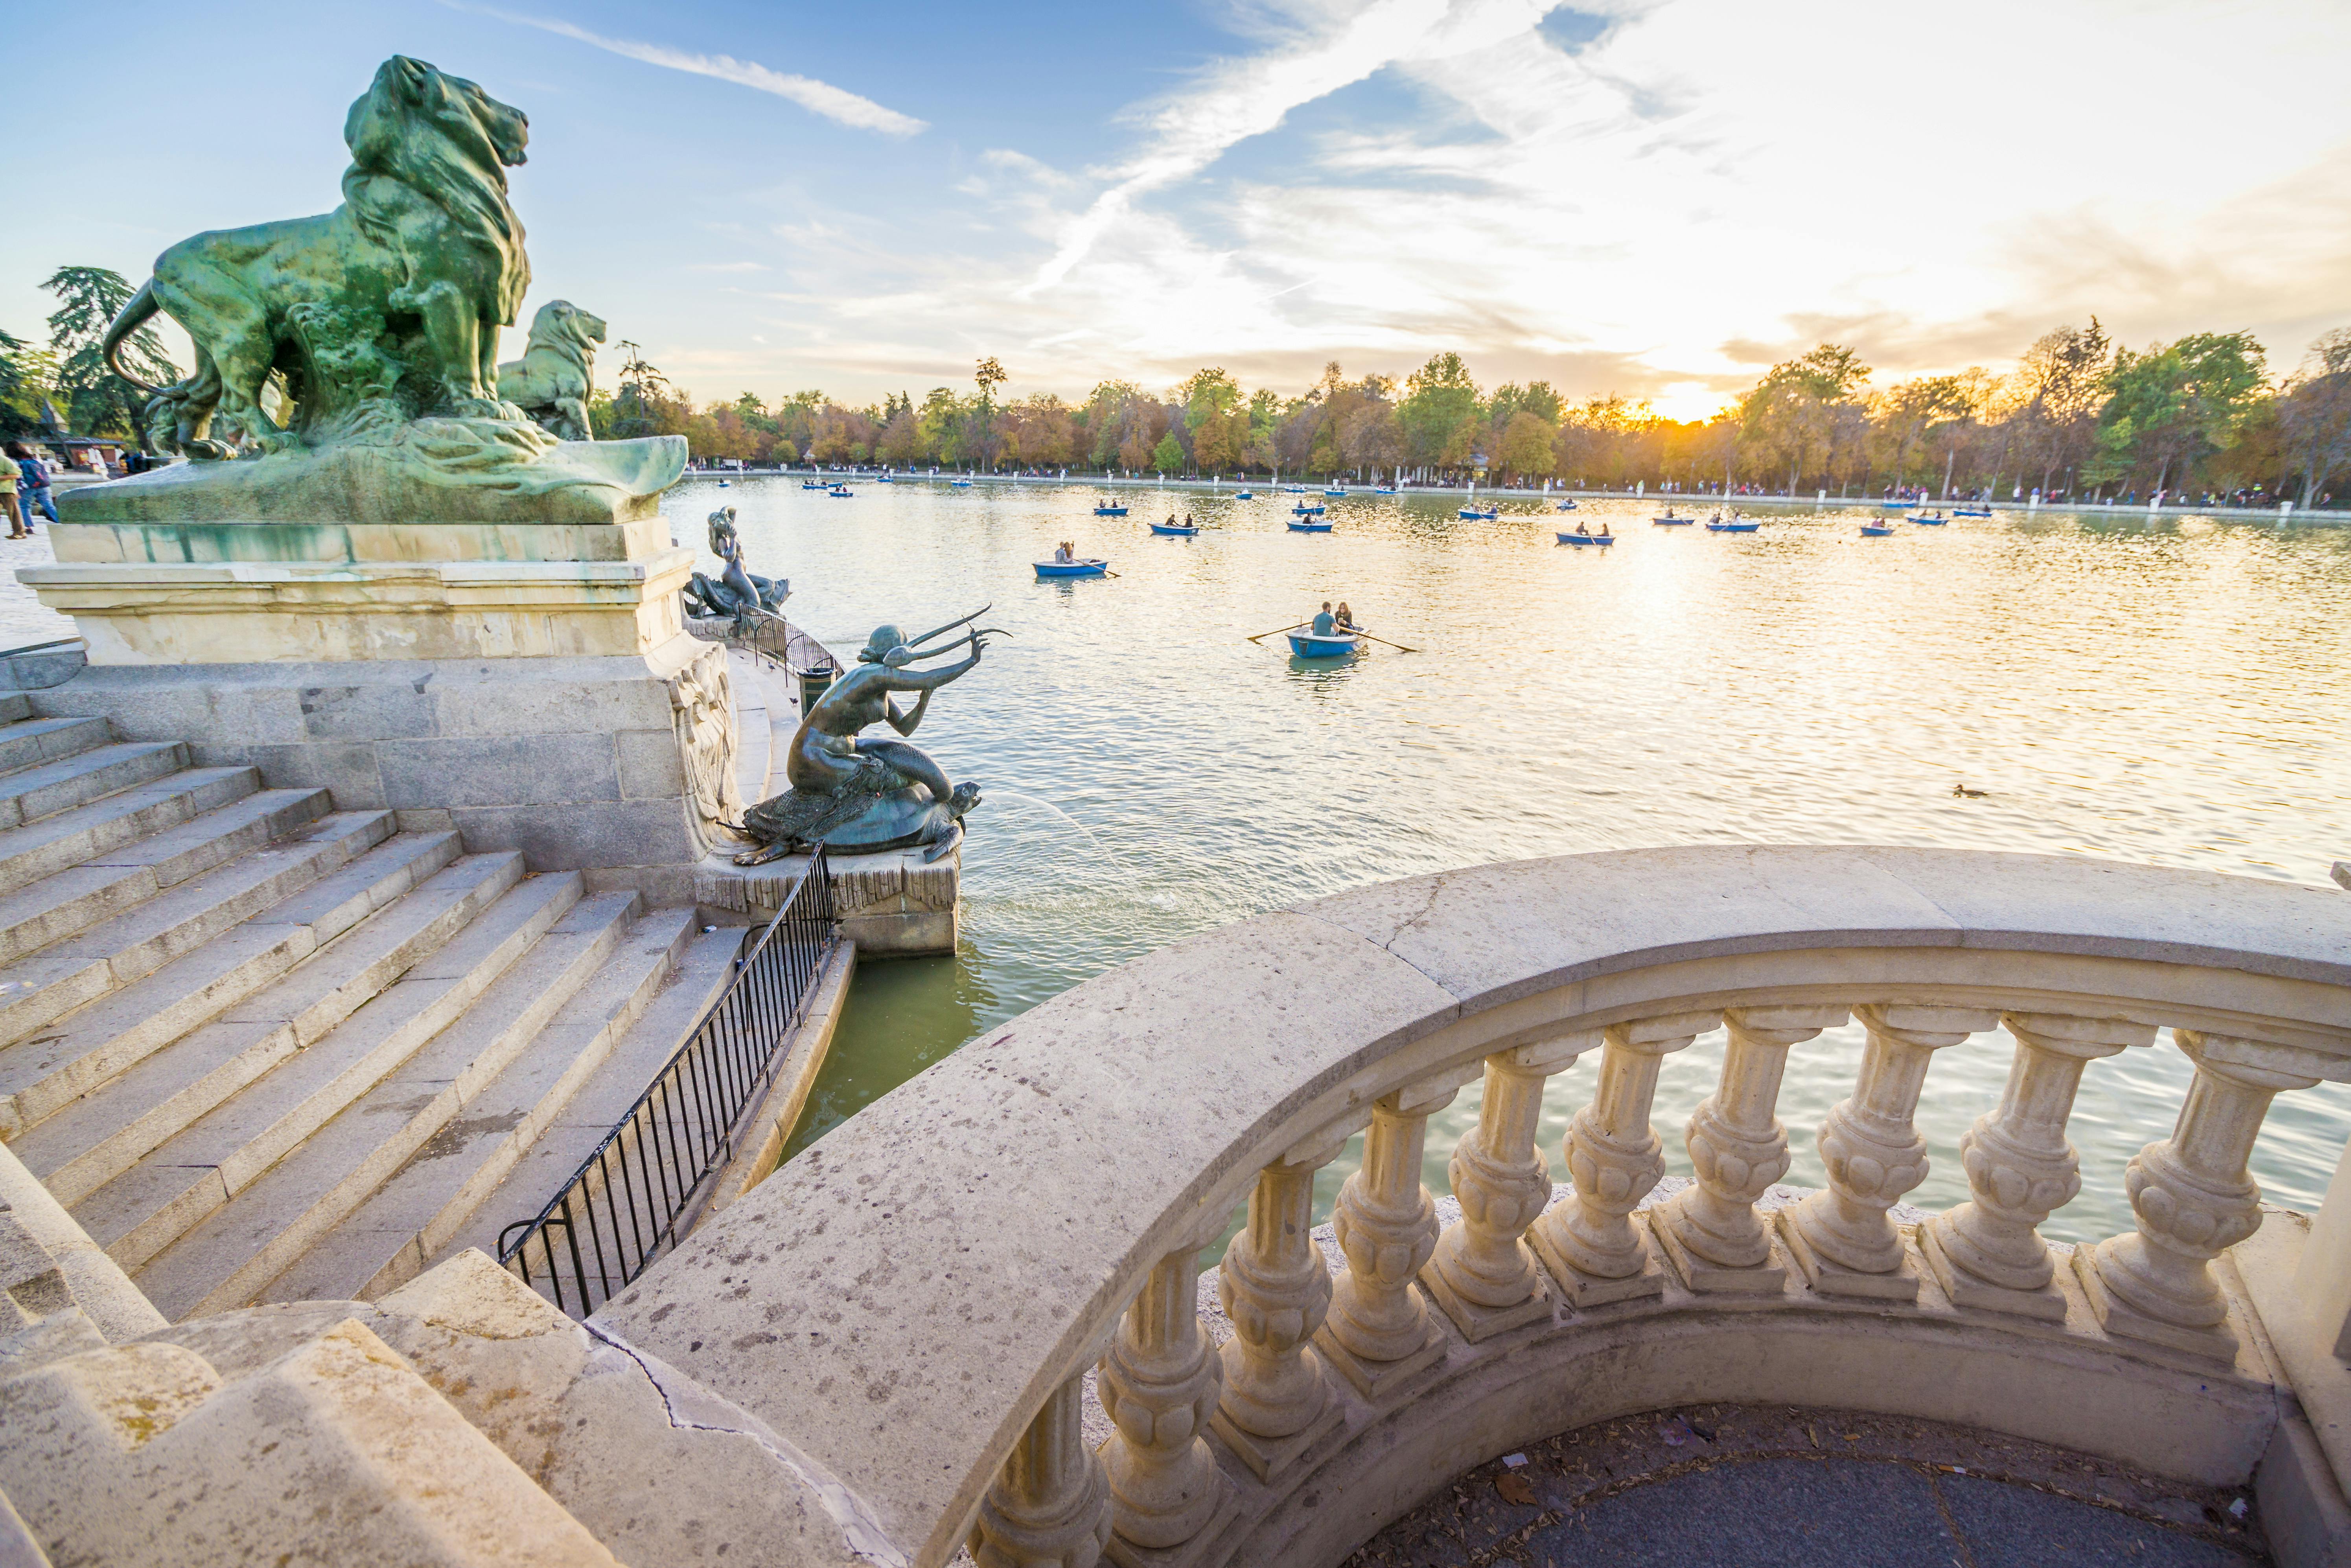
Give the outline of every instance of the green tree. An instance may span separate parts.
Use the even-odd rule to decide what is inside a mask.
[[[1741,401],[1742,434],[1751,444],[1787,462],[1790,470],[1789,491],[1792,497],[1809,463],[1826,447],[1837,423],[1839,407],[1854,402],[1871,373],[1850,348],[1823,343],[1801,358],[1778,364]]]
[[[47,319],[57,364],[53,384],[67,402],[66,419],[74,431],[90,434],[143,435],[141,413],[145,395],[106,364],[101,347],[107,329],[133,296],[133,288],[120,274],[101,267],[60,267],[41,287],[59,298],[59,308]],[[126,339],[120,354],[133,375],[154,385],[168,385],[180,380],[179,370],[167,357],[152,327],[142,327]]]
[[[13,438],[37,434],[41,430],[41,404],[48,398],[56,369],[56,357],[48,350],[38,349],[0,329],[0,437]]]
[[[1507,475],[1542,476],[1552,473],[1555,464],[1553,443],[1557,434],[1556,427],[1532,412],[1522,410],[1512,414],[1497,444],[1490,466]]]
[[[1397,408],[1398,416],[1405,428],[1408,461],[1448,467],[1463,466],[1473,450],[1479,400],[1478,389],[1460,354],[1447,351],[1436,355],[1406,379],[1407,394]]]
[[[1207,422],[1229,414],[1243,402],[1239,384],[1222,367],[1200,369],[1177,387],[1176,399],[1184,407],[1184,423],[1186,429],[1196,432]]]
[[[1186,463],[1186,454],[1172,427],[1160,440],[1151,453],[1151,466],[1161,475],[1170,476],[1182,473]]]
[[[2186,490],[2196,462],[2231,445],[2259,401],[2268,381],[2264,351],[2249,332],[2191,334],[2168,345],[2154,344],[2143,355],[2118,349],[2105,382],[2109,398],[2101,418],[2096,455],[2090,468],[2091,478],[2118,479],[2147,473],[2150,491]]]

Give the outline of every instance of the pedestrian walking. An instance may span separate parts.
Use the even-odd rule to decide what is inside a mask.
[[[19,476],[19,504],[23,520],[28,533],[33,528],[33,514],[37,509],[53,524],[58,521],[53,500],[53,490],[47,463],[28,446],[19,443],[8,443],[5,447],[6,455],[15,461]]]

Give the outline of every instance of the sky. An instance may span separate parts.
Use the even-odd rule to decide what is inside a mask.
[[[549,298],[572,298],[702,400],[819,388],[848,402],[968,382],[976,357],[995,354],[1010,375],[1002,394],[1080,396],[1106,377],[1165,388],[1204,364],[1294,392],[1326,363],[1401,376],[1440,350],[1459,350],[1482,384],[1543,378],[1576,399],[1615,392],[1700,418],[1772,364],[1827,340],[1855,346],[1878,380],[2009,363],[2035,335],[2092,316],[2133,347],[2197,330],[2253,330],[2283,371],[2321,331],[2351,322],[2351,8],[2341,0],[1977,0],[1965,7],[1850,0],[1258,0],[1250,5],[623,3],[619,0],[381,0],[377,4],[112,1],[99,31],[75,7],[11,5],[0,38],[27,79],[11,114],[11,217],[0,225],[0,328],[38,341],[50,302],[37,285],[60,264],[104,264],[137,281],[160,249],[192,233],[325,211],[339,200],[342,117],[384,57],[403,52],[474,80],[530,116],[529,162],[510,172],[535,274],[522,319]]]

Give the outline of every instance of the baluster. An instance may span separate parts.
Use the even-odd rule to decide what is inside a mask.
[[[1032,1420],[986,1496],[968,1544],[977,1568],[1094,1568],[1111,1539],[1112,1526],[1109,1484],[1101,1461],[1082,1444],[1082,1377],[1081,1374],[1059,1386]]]
[[[1574,1192],[1537,1221],[1530,1239],[1572,1306],[1583,1308],[1661,1293],[1665,1273],[1633,1212],[1665,1173],[1662,1145],[1650,1125],[1651,1106],[1663,1056],[1680,1050],[1720,1023],[1720,1013],[1705,1010],[1607,1026],[1594,1098],[1573,1117],[1564,1151]]]
[[[2097,1319],[2108,1332],[2233,1361],[2237,1338],[2225,1323],[2228,1304],[2210,1271],[2210,1260],[2259,1228],[2259,1188],[2247,1173],[2248,1158],[2272,1100],[2281,1091],[2307,1088],[2343,1071],[2342,1064],[2304,1051],[2199,1031],[2174,1030],[2175,1041],[2198,1068],[2170,1138],[2146,1145],[2126,1166],[2126,1186],[2137,1224],[2136,1230],[2074,1251],[2074,1262]]]
[[[1552,1188],[1550,1167],[1536,1144],[1545,1079],[1569,1068],[1581,1054],[1602,1044],[1600,1030],[1579,1030],[1545,1041],[1517,1047],[1485,1057],[1479,1121],[1460,1141],[1448,1165],[1450,1185],[1462,1207],[1462,1219],[1441,1234],[1430,1262],[1420,1270],[1421,1283],[1471,1344],[1529,1322],[1550,1320],[1553,1309],[1543,1272],[1522,1237],[1549,1203]]]
[[[1931,1054],[1996,1025],[1998,1014],[1981,1009],[1895,1003],[1855,1008],[1869,1033],[1855,1093],[1831,1109],[1818,1136],[1830,1186],[1779,1215],[1782,1232],[1812,1288],[1823,1294],[1908,1301],[1917,1300],[1919,1277],[1887,1209],[1925,1179],[1928,1167],[1925,1143],[1914,1128],[1915,1113]]]
[[[1198,1249],[1188,1248],[1161,1259],[1128,1311],[1098,1369],[1097,1396],[1117,1429],[1100,1449],[1113,1500],[1113,1537],[1106,1549],[1113,1561],[1128,1568],[1200,1538],[1222,1522],[1233,1493],[1203,1435],[1219,1396],[1223,1366],[1200,1331],[1197,1315]]]
[[[1652,1216],[1651,1228],[1687,1288],[1698,1292],[1778,1293],[1784,1288],[1785,1269],[1772,1260],[1770,1230],[1755,1212],[1755,1202],[1788,1171],[1789,1141],[1775,1111],[1788,1050],[1846,1021],[1849,1010],[1842,1005],[1798,1005],[1730,1009],[1723,1015],[1729,1034],[1719,1089],[1692,1114],[1686,1141],[1697,1180]]]
[[[1236,1332],[1221,1349],[1225,1387],[1212,1424],[1218,1436],[1263,1479],[1273,1479],[1342,1419],[1343,1412],[1319,1357],[1308,1343],[1323,1322],[1332,1293],[1324,1256],[1311,1232],[1314,1174],[1339,1153],[1354,1127],[1342,1126],[1298,1145],[1261,1170],[1249,1206],[1248,1225],[1229,1244],[1219,1272],[1219,1297]]]
[[[2064,1322],[2067,1298],[2053,1283],[2053,1261],[2036,1228],[2079,1192],[2079,1158],[2064,1130],[2087,1061],[2152,1043],[2157,1028],[2126,1019],[2011,1012],[2001,1021],[2018,1042],[2003,1096],[1961,1139],[1959,1147],[1972,1198],[1929,1221],[1918,1232],[1919,1248],[1946,1294],[1956,1304]]]
[[[1433,1201],[1420,1178],[1427,1116],[1453,1100],[1461,1078],[1447,1072],[1408,1086],[1375,1102],[1362,1166],[1343,1186],[1333,1218],[1334,1233],[1348,1266],[1336,1281],[1331,1308],[1313,1343],[1366,1398],[1378,1399],[1444,1356],[1447,1343],[1413,1282],[1433,1252],[1438,1234]]]

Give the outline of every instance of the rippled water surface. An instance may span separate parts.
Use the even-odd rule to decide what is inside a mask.
[[[796,1148],[974,1034],[1118,962],[1188,934],[1328,891],[1493,859],[1693,841],[1865,841],[2077,853],[2324,884],[2329,861],[2351,854],[2351,751],[2342,719],[2351,671],[2351,531],[2010,515],[1863,540],[1852,515],[1773,517],[1752,537],[1649,528],[1650,505],[1588,502],[1569,522],[1609,520],[1624,538],[1606,552],[1560,548],[1549,506],[1521,498],[1497,522],[1458,522],[1450,498],[1333,500],[1332,535],[1287,532],[1288,498],[1137,494],[1130,519],[1093,519],[1089,488],[860,485],[852,501],[755,480],[681,489],[669,507],[681,538],[698,539],[709,507],[735,504],[755,569],[792,579],[791,618],[844,653],[882,621],[918,631],[992,601],[989,622],[1016,632],[936,701],[916,739],[986,792],[965,850],[965,944],[956,958],[868,966]],[[2085,1193],[2047,1228],[2061,1239],[2097,1237],[2126,1222],[2122,1165],[2174,1120],[2189,1066],[2168,1042],[2090,1066],[2071,1131],[2084,1155]],[[1920,1117],[1937,1165],[1914,1201],[1938,1207],[1965,1196],[1955,1141],[2002,1086],[2010,1042],[1991,1034],[1937,1056]],[[2331,1084],[2280,1102],[2255,1166],[2273,1200],[2314,1206],[2351,1126],[2351,1093]],[[1849,1026],[1794,1052],[1780,1111],[1797,1145],[1792,1182],[1823,1180],[1811,1131],[1851,1083],[1862,1037]],[[1286,623],[1331,598],[1414,653],[1378,649],[1344,664],[1307,664],[1245,636]],[[1719,1033],[1667,1061],[1655,1118],[1677,1173],[1687,1172],[1679,1131],[1719,1070]],[[1118,579],[1040,584],[1029,567],[1065,536],[1110,559]],[[1431,1124],[1426,1180],[1444,1191],[1446,1155],[1476,1115],[1474,1086]],[[1595,1071],[1590,1059],[1552,1086],[1543,1136],[1552,1155]],[[1176,508],[1211,525],[1195,539],[1149,537],[1144,518]]]

